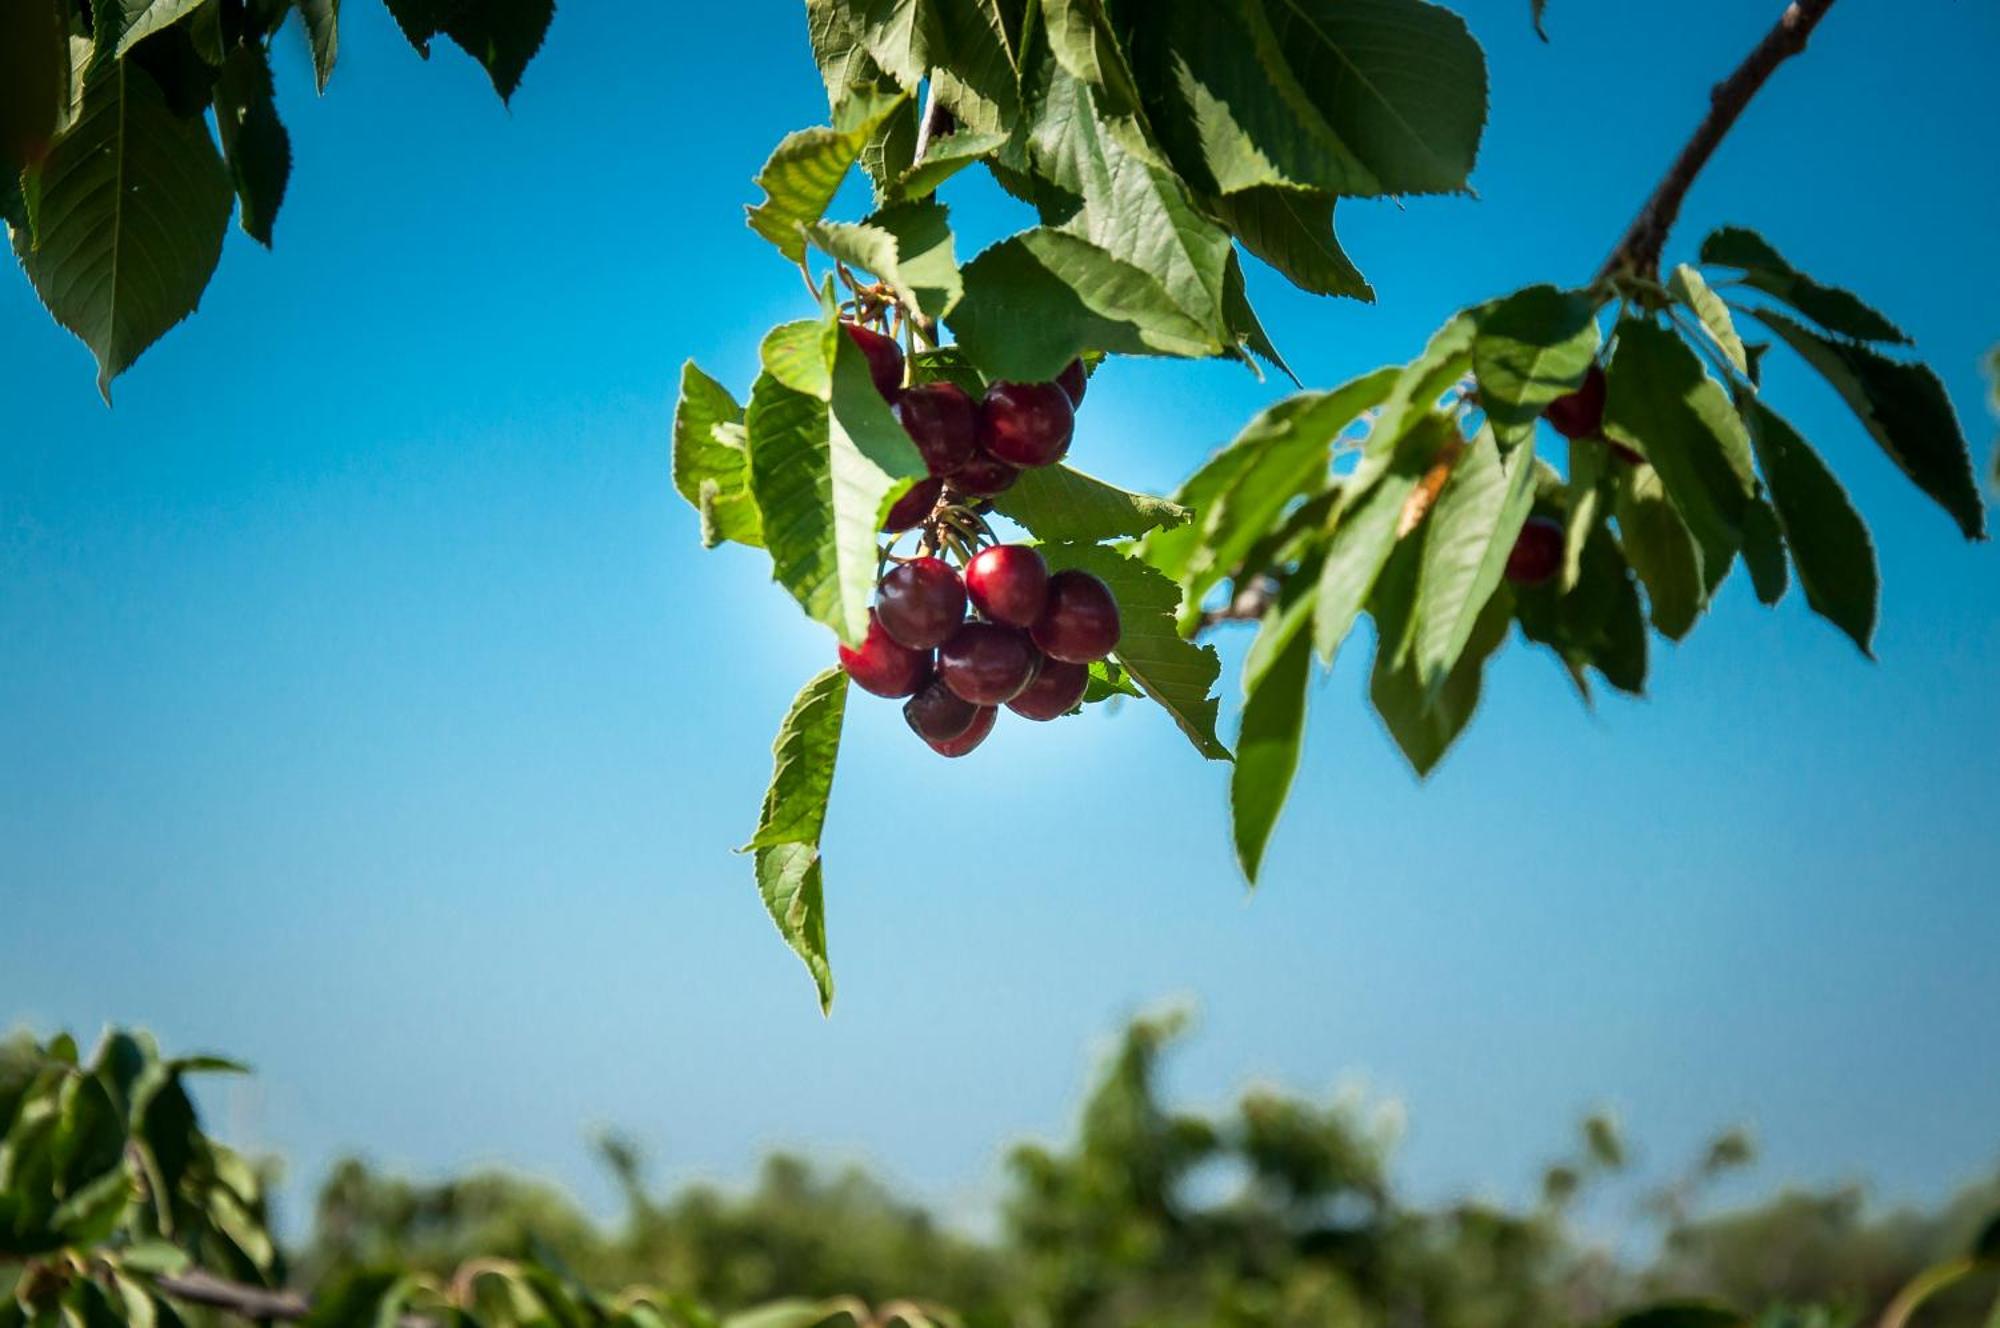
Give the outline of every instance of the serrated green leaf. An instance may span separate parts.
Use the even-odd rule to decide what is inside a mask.
[[[986,387],[986,381],[967,357],[955,346],[945,346],[927,350],[919,350],[907,358],[909,381],[913,385],[947,380],[957,385],[976,401],[982,398]]]
[[[760,344],[760,360],[766,371],[787,387],[824,401],[830,397],[832,386],[831,366],[837,340],[843,335],[833,319],[824,317],[781,324],[771,330]]]
[[[554,0],[470,0],[443,8],[439,30],[481,65],[503,103],[510,102],[530,61],[539,50],[554,16]]]
[[[141,40],[183,19],[202,4],[204,0],[99,0],[93,9],[93,34],[98,51],[110,53],[121,59]]]
[[[1258,187],[1220,197],[1213,203],[1217,215],[1249,252],[1277,270],[1300,288],[1318,294],[1350,297],[1373,303],[1375,292],[1341,247],[1334,230],[1334,195],[1272,185]]]
[[[1226,349],[1218,336],[1182,311],[1156,277],[1080,237],[1062,231],[1040,228],[1020,233],[985,250],[963,269],[964,295],[948,321],[960,347],[989,378],[1029,381],[1051,380],[1084,350],[1209,358]]]
[[[937,99],[961,125],[979,133],[1005,133],[1020,115],[1018,59],[998,0],[927,0],[930,31],[927,54],[932,85]]]
[[[957,303],[962,289],[946,207],[933,201],[897,204],[877,212],[860,224],[817,222],[805,228],[808,238],[831,256],[871,274],[890,285],[905,306],[920,309],[927,317],[942,318]]]
[[[1601,445],[1573,446],[1569,449],[1569,473],[1565,488],[1566,510],[1564,519],[1565,535],[1564,563],[1558,578],[1558,587],[1565,593],[1574,588],[1579,578],[1582,554],[1587,539],[1600,522],[1603,509],[1607,474],[1608,449]]]
[[[1645,320],[1629,319],[1621,324],[1608,381],[1604,431],[1609,438],[1638,447],[1658,471],[1667,493],[1701,548],[1703,583],[1712,588],[1720,582],[1742,541],[1742,516],[1755,491],[1748,436],[1738,414],[1721,387],[1707,375],[1694,351],[1676,334]]]
[[[1300,617],[1310,622],[1310,612],[1288,619],[1281,607],[1273,606],[1259,633],[1285,637],[1284,644],[1270,647],[1270,662],[1253,676],[1246,674],[1246,696],[1230,787],[1233,838],[1238,861],[1248,882],[1255,884],[1268,841],[1290,791],[1301,757],[1312,651],[1312,636],[1297,625]],[[1306,577],[1304,597],[1310,598],[1316,579]]]
[[[1775,510],[1760,498],[1745,511],[1743,559],[1752,579],[1754,590],[1761,604],[1768,606],[1781,602],[1788,587],[1789,576],[1782,533]]]
[[[1482,405],[1498,436],[1510,446],[1530,437],[1547,404],[1579,387],[1598,350],[1597,301],[1588,293],[1542,285],[1527,288],[1474,310],[1476,332],[1472,347],[1473,366]]]
[[[1413,642],[1416,607],[1421,594],[1420,577],[1421,550],[1418,541],[1404,541],[1392,557],[1375,587],[1369,604],[1378,628],[1378,645],[1370,682],[1370,699],[1398,747],[1419,777],[1427,777],[1460,735],[1476,709],[1481,692],[1485,659],[1504,641],[1512,609],[1512,595],[1504,589],[1485,602],[1466,643],[1441,685],[1427,685],[1416,669]]]
[[[1703,331],[1711,342],[1738,371],[1749,375],[1749,360],[1726,303],[1710,287],[1698,269],[1686,264],[1679,264],[1668,280],[1668,288],[1678,302],[1695,314]]]
[[[1709,602],[1700,548],[1668,496],[1657,471],[1651,466],[1623,466],[1614,488],[1614,507],[1625,557],[1645,587],[1653,626],[1671,640],[1681,640]]]
[[[1212,759],[1229,760],[1229,752],[1216,735],[1218,700],[1213,691],[1220,672],[1220,658],[1212,647],[1198,646],[1182,638],[1176,626],[1182,600],[1179,587],[1149,565],[1109,547],[1094,544],[1058,543],[1040,547],[1052,571],[1075,567],[1101,579],[1111,591],[1119,607],[1122,635],[1114,656],[1144,693],[1165,709],[1203,755]]]
[[[747,209],[749,224],[792,262],[802,262],[805,252],[804,227],[819,221],[873,131],[904,99],[907,94],[879,95],[856,93],[837,111],[834,125],[796,131],[780,141],[754,182],[765,191],[766,200]]]
[[[1410,642],[1416,679],[1434,700],[1451,676],[1489,602],[1500,587],[1509,554],[1534,502],[1534,469],[1529,453],[1502,454],[1491,432],[1482,430],[1457,461],[1422,529],[1422,546]]]
[[[796,697],[774,743],[774,771],[756,833],[744,850],[755,852],[755,870],[760,893],[782,937],[805,964],[814,981],[823,1011],[831,1008],[833,983],[827,956],[822,862],[818,848],[834,776],[848,687],[847,674],[833,666],[809,681]]]
[[[762,548],[761,520],[750,486],[744,411],[723,386],[689,361],[684,364],[680,394],[673,422],[673,477],[676,489],[701,514],[703,546],[712,547],[725,540]]]
[[[1156,165],[1163,164],[1154,150],[1141,92],[1129,58],[1115,32],[1103,0],[1042,0],[1043,30],[1055,60],[1070,76],[1090,86],[1104,126],[1128,150]]]
[[[1141,536],[1150,531],[1178,526],[1192,519],[1190,510],[1169,500],[1127,491],[1063,465],[1024,470],[1011,488],[994,499],[994,509],[1044,541],[1092,543]]]
[[[1089,664],[1089,676],[1082,704],[1086,706],[1120,698],[1144,698],[1145,694],[1122,667],[1113,661],[1103,660]]]
[[[25,175],[34,242],[21,230],[14,233],[15,250],[44,304],[59,322],[83,340],[99,361],[99,389],[109,401],[109,383],[164,333],[194,310],[220,255],[232,200],[228,175],[204,126],[173,115],[149,75],[128,60],[104,60],[93,65],[84,85],[80,115],[60,136],[43,162]]]
[[[1969,447],[1943,385],[1927,366],[1891,360],[1862,345],[1825,338],[1771,310],[1758,310],[1754,315],[1790,346],[1835,389],[1894,463],[1920,488],[1952,516],[1968,539],[1986,538],[1984,507],[1973,470]]]
[[[1361,493],[1395,460],[1405,436],[1436,412],[1441,398],[1472,368],[1472,350],[1478,325],[1470,312],[1462,312],[1440,328],[1417,358],[1404,365],[1389,392],[1383,400],[1369,433],[1361,460],[1350,480],[1351,492]]]
[[[1746,284],[1780,300],[1829,331],[1858,340],[1908,344],[1909,338],[1894,324],[1846,290],[1821,284],[1790,266],[1759,234],[1746,228],[1724,227],[1712,233],[1701,243],[1700,262],[1740,269]]]
[[[216,87],[214,111],[221,146],[240,207],[239,222],[243,230],[268,248],[272,242],[272,225],[284,198],[291,165],[289,136],[277,114],[266,49],[254,43],[233,48],[224,61]]]
[[[339,15],[341,0],[295,0],[307,32],[318,92],[324,94],[336,62],[339,46]]]
[[[1456,438],[1456,427],[1445,417],[1433,414],[1427,427],[1410,433],[1391,464],[1363,492],[1347,494],[1332,531],[1320,570],[1315,607],[1314,648],[1324,664],[1330,664],[1372,593],[1383,570],[1397,546],[1399,522],[1409,495],[1439,446]]]
[[[431,40],[440,32],[445,10],[452,6],[455,0],[383,0],[406,39],[422,58],[429,59]]]
[[[913,201],[927,197],[958,172],[984,158],[1007,142],[1008,136],[1000,133],[982,133],[962,129],[957,132],[933,140],[929,143],[924,157],[897,173],[882,194],[885,202]]]
[[[1755,397],[1745,401],[1745,413],[1756,454],[1804,593],[1811,608],[1846,633],[1870,657],[1879,601],[1879,577],[1870,533],[1834,474],[1789,424]]]

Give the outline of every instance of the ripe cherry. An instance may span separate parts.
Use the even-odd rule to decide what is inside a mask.
[[[1595,436],[1601,428],[1606,400],[1607,381],[1602,366],[1592,363],[1581,386],[1575,391],[1551,401],[1544,411],[1544,416],[1559,433],[1572,440]]]
[[[962,699],[940,681],[934,680],[904,703],[903,712],[907,723],[919,737],[930,743],[948,742],[960,738],[974,723],[983,708]]]
[[[941,644],[964,621],[968,590],[956,571],[942,559],[925,556],[898,565],[883,577],[878,587],[875,611],[883,628],[897,643],[916,650],[930,650]]]
[[[876,613],[870,610],[868,632],[859,650],[841,643],[838,652],[840,665],[861,689],[879,696],[893,698],[913,695],[931,676],[931,656],[929,652],[911,649],[898,643],[884,630]]]
[[[998,712],[994,707],[978,707],[970,726],[958,737],[945,741],[930,741],[929,745],[940,755],[950,758],[962,757],[978,747],[992,731]]]
[[[938,677],[958,696],[977,705],[995,706],[1013,698],[1032,681],[1042,658],[1026,633],[1000,624],[973,621],[962,624],[939,650]]]
[[[1080,407],[1086,394],[1088,377],[1082,361],[1078,359],[1071,362],[1058,376],[1055,381],[1069,398],[1073,407]]]
[[[893,410],[925,461],[931,476],[947,476],[973,459],[976,445],[977,408],[963,389],[950,382],[936,382],[908,388],[896,399]]]
[[[976,554],[966,566],[964,585],[972,606],[985,618],[1015,627],[1028,628],[1040,617],[1046,598],[1049,576],[1047,565],[1039,552],[1027,545],[995,545]]]
[[[1074,427],[1074,409],[1065,390],[1054,383],[1011,383],[1002,381],[990,384],[979,411],[979,442],[982,450],[996,459],[1023,469],[1056,463],[1069,449]]]
[[[949,478],[952,487],[962,493],[974,497],[990,497],[998,495],[1012,486],[1018,477],[1018,469],[981,452],[976,452],[972,460],[954,471]]]
[[[1035,679],[1026,689],[1005,704],[1014,712],[1032,720],[1043,721],[1052,720],[1073,710],[1081,703],[1089,681],[1088,665],[1048,658]]]
[[[873,329],[844,320],[841,325],[845,332],[866,357],[872,381],[884,398],[893,401],[901,387],[903,379],[903,357],[901,349],[893,338]]]
[[[883,532],[898,532],[910,529],[922,523],[935,507],[943,486],[943,481],[935,476],[919,481],[901,498],[892,505],[882,526]]]
[[[1565,532],[1561,523],[1547,516],[1533,516],[1525,523],[1509,553],[1505,569],[1505,577],[1516,585],[1534,586],[1548,581],[1561,568],[1565,550]]]
[[[1085,572],[1073,569],[1057,572],[1049,579],[1045,609],[1031,630],[1032,642],[1051,658],[1072,663],[1087,663],[1106,657],[1119,642],[1121,631],[1117,602],[1101,580]]]

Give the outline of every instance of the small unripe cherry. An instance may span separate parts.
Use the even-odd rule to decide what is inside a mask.
[[[1031,628],[1043,612],[1050,573],[1040,553],[1026,544],[994,545],[977,553],[965,567],[964,586],[971,604],[984,618],[1019,628]]]
[[[993,497],[1005,491],[1015,483],[1019,473],[1016,468],[983,453],[976,452],[971,460],[953,472],[948,478],[952,487],[961,493],[975,497]]]
[[[1069,398],[1073,407],[1080,407],[1087,392],[1088,376],[1081,358],[1072,361],[1055,380]]]
[[[931,476],[946,476],[973,459],[976,445],[977,409],[970,397],[954,383],[940,381],[907,388],[897,397],[892,409],[922,456]]]
[[[1067,393],[1055,383],[1013,383],[1002,381],[990,384],[979,410],[979,445],[987,455],[1021,469],[1055,464],[1067,452],[1073,435],[1074,409]]]
[[[1033,680],[1042,656],[1024,632],[1000,624],[970,621],[960,626],[940,647],[937,672],[940,680],[960,697],[976,705],[995,706],[1013,698]]]
[[[1578,389],[1549,403],[1543,413],[1554,428],[1568,439],[1575,440],[1593,436],[1601,429],[1607,394],[1607,380],[1603,368],[1593,362]]]
[[[1506,560],[1505,577],[1517,585],[1534,586],[1548,581],[1562,567],[1566,541],[1564,529],[1560,522],[1545,516],[1532,516],[1523,526]]]
[[[874,329],[849,321],[842,321],[841,327],[867,359],[871,378],[879,393],[885,398],[893,402],[901,388],[903,379],[903,357],[901,349],[893,338]]]
[[[928,743],[949,742],[963,736],[976,720],[982,708],[964,700],[938,680],[934,680],[904,703],[904,716],[912,731]]]
[[[884,630],[876,613],[871,608],[867,633],[859,649],[841,643],[838,650],[839,663],[858,687],[875,695],[891,698],[911,696],[929,679],[932,669],[932,658],[930,652],[911,649],[897,642]]]
[[[1072,663],[1089,663],[1106,657],[1116,646],[1122,633],[1116,600],[1102,581],[1082,570],[1070,569],[1055,573],[1049,580],[1044,611],[1031,630],[1032,641],[1049,657]]]
[[[976,708],[975,715],[969,727],[958,737],[944,741],[929,741],[930,747],[940,755],[950,758],[962,757],[978,747],[992,731],[997,715],[996,707],[985,706]]]
[[[968,592],[957,571],[940,558],[926,556],[912,559],[891,569],[878,584],[875,611],[885,631],[897,642],[912,649],[931,650],[943,642],[964,619]]]
[[[1049,658],[1045,660],[1034,681],[1006,704],[1009,709],[1031,720],[1048,721],[1069,713],[1081,703],[1089,682],[1088,665]]]
[[[922,523],[934,509],[943,487],[943,480],[931,477],[919,481],[892,505],[883,523],[882,530],[891,533],[908,530]]]

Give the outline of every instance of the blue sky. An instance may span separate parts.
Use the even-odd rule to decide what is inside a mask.
[[[826,845],[838,1004],[829,1022],[769,926],[738,856],[769,770],[768,741],[791,695],[831,654],[749,551],[704,552],[666,473],[670,398],[684,357],[745,388],[762,331],[805,310],[796,275],[740,223],[750,177],[775,139],[825,113],[796,4],[611,7],[571,0],[508,113],[455,51],[422,65],[373,2],[348,5],[340,70],[317,103],[294,42],[279,77],[298,162],[271,255],[235,233],[201,311],[98,402],[84,350],[49,324],[18,276],[0,282],[0,360],[9,412],[0,458],[0,1021],[88,1030],[118,1020],[255,1061],[258,1079],[209,1099],[228,1133],[286,1154],[305,1181],[342,1150],[428,1171],[488,1160],[559,1176],[599,1200],[582,1131],[614,1122],[649,1144],[665,1177],[743,1178],[773,1144],[862,1159],[968,1217],[992,1199],[1006,1140],[1065,1132],[1094,1050],[1126,1014],[1169,996],[1196,1001],[1202,1022],[1171,1080],[1189,1101],[1219,1104],[1254,1078],[1315,1092],[1357,1079],[1408,1110],[1403,1173],[1422,1194],[1519,1194],[1586,1107],[1616,1108],[1653,1164],[1675,1162],[1717,1126],[1749,1122],[1765,1144],[1762,1180],[1874,1178],[1888,1196],[1933,1196],[1999,1161],[1999,858],[2000,567],[1894,473],[1816,380],[1773,356],[1773,397],[1837,466],[1878,534],[1886,597],[1874,666],[1793,597],[1767,612],[1738,584],[1686,645],[1656,650],[1651,699],[1581,711],[1547,658],[1509,649],[1462,747],[1419,788],[1365,709],[1361,650],[1317,689],[1304,771],[1254,899],[1233,875],[1221,767],[1202,762],[1156,711],[1002,729],[976,759],[944,766],[914,749],[893,706],[856,698]],[[1383,297],[1375,307],[1310,299],[1259,272],[1251,293],[1292,364],[1317,386],[1412,354],[1454,308],[1534,281],[1586,279],[1774,4],[1551,5],[1552,46],[1533,40],[1522,2],[1468,4],[1493,66],[1493,118],[1469,198],[1344,207],[1341,236]],[[1976,364],[2000,334],[1989,74],[2000,10],[1934,1],[1843,5],[1752,110],[1690,198],[1672,255],[1724,220],[1755,225],[1800,266],[1856,288],[1913,331],[1985,457],[1994,431]],[[1074,458],[1116,481],[1164,491],[1280,389],[1229,366],[1119,361],[1093,383]],[[1022,222],[988,186],[951,192],[963,253]]]

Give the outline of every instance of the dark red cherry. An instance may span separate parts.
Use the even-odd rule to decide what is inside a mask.
[[[895,641],[883,628],[875,611],[870,610],[868,632],[859,650],[841,643],[838,654],[840,664],[857,686],[875,695],[892,698],[910,696],[920,689],[931,675],[931,655],[928,651],[914,650]]]
[[[1080,407],[1086,394],[1088,378],[1083,362],[1079,359],[1071,362],[1058,376],[1055,381],[1069,398],[1073,407]]]
[[[901,498],[892,505],[882,527],[884,532],[898,532],[910,529],[922,523],[935,507],[944,482],[934,476],[919,481]]]
[[[1089,681],[1088,665],[1047,658],[1032,683],[1006,704],[1008,708],[1028,719],[1040,721],[1052,720],[1073,710],[1081,703]]]
[[[873,329],[844,320],[841,326],[867,359],[872,381],[884,398],[893,401],[901,387],[903,379],[903,357],[901,349],[893,338]]]
[[[1592,363],[1581,386],[1575,391],[1551,401],[1544,411],[1544,416],[1559,433],[1572,440],[1595,436],[1601,428],[1606,399],[1607,379],[1602,367]]]
[[[1018,469],[982,453],[975,453],[973,459],[952,473],[949,478],[952,487],[960,492],[973,497],[991,497],[1003,492],[1012,486],[1018,477]]]
[[[1070,445],[1074,424],[1074,408],[1063,388],[1052,382],[1021,384],[1001,381],[990,384],[979,410],[979,441],[981,449],[994,458],[1020,468],[1042,467],[1060,460]]]
[[[929,743],[949,742],[962,736],[973,724],[983,708],[964,700],[938,680],[934,680],[904,703],[903,712],[907,723],[918,736]]]
[[[1121,631],[1117,602],[1102,581],[1086,572],[1072,569],[1055,573],[1049,580],[1044,611],[1031,630],[1032,641],[1049,657],[1072,663],[1088,663],[1106,657],[1117,645]]]
[[[971,604],[983,617],[1019,628],[1032,627],[1043,611],[1049,577],[1046,562],[1034,548],[1026,545],[995,545],[976,554],[967,565],[963,582]]]
[[[992,731],[998,712],[995,707],[978,707],[971,725],[958,737],[945,741],[932,741],[928,744],[940,755],[950,758],[962,757],[978,747]]]
[[[967,587],[950,565],[937,557],[920,557],[894,567],[879,583],[875,611],[884,630],[897,642],[912,649],[929,650],[941,644],[964,620],[967,601]]]
[[[935,382],[910,388],[902,392],[892,408],[924,459],[931,476],[947,476],[973,459],[976,445],[977,408],[963,389],[950,382]]]
[[[999,624],[971,621],[960,626],[939,650],[938,678],[962,698],[977,705],[994,706],[1013,698],[1032,681],[1042,658],[1025,632]]]
[[[1535,516],[1529,518],[1522,528],[1507,558],[1505,577],[1515,584],[1534,586],[1548,581],[1562,566],[1565,549],[1565,532],[1561,523],[1549,517]]]

